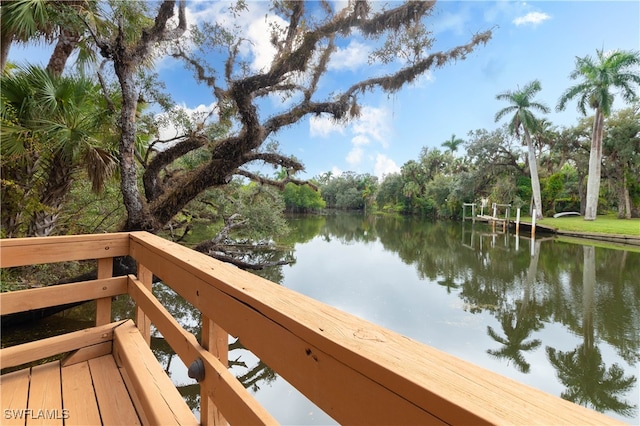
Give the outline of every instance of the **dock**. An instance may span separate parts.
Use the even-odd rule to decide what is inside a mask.
[[[69,303],[95,300],[97,321],[90,328],[0,349],[0,387],[4,424],[124,424],[203,424],[278,424],[275,418],[249,393],[228,369],[228,335],[239,338],[243,345],[339,423],[382,425],[420,424],[457,425],[512,424],[597,425],[622,423],[609,417],[492,372],[327,305],[259,277],[149,233],[133,232],[55,237],[0,240],[0,264],[2,268],[67,261],[95,259],[98,272],[95,280],[0,294],[0,314],[5,315]],[[193,373],[193,380],[200,385],[200,416],[196,418],[150,350],[151,323]],[[155,275],[200,311],[203,325],[201,340],[185,330],[153,294],[152,281]],[[113,297],[129,297],[136,307],[134,318],[112,321],[111,304]],[[114,257],[131,256],[138,263],[136,275],[112,277]]]

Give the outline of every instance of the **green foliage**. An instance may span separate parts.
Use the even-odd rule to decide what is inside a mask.
[[[547,178],[542,179],[543,189],[542,193],[543,201],[543,205],[548,207],[548,211],[546,212],[546,216],[551,216],[557,212],[555,203],[556,199],[560,194],[563,190],[565,177],[563,173],[559,172],[552,175]]]
[[[300,185],[290,182],[285,187],[283,194],[285,205],[288,210],[298,212],[307,212],[314,211],[325,208],[326,204],[319,191],[317,191],[307,185]]]
[[[361,210],[373,202],[378,185],[376,177],[369,174],[357,174],[353,172],[345,172],[339,176],[330,178],[326,183],[320,186],[322,196],[328,208],[333,208],[349,210]]]

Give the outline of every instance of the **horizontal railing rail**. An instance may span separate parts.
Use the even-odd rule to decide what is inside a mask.
[[[271,424],[276,422],[227,369],[228,334],[240,339],[243,345],[338,422],[366,424],[501,424],[505,423],[586,424],[616,423],[608,417],[488,371],[266,280],[154,235],[142,232],[120,234],[4,240],[0,244],[0,266],[5,267],[83,259],[98,259],[98,280],[60,286],[60,295],[47,288],[0,295],[1,314],[53,304],[98,299],[97,326],[105,322],[112,295],[126,293],[136,302],[136,324],[146,341],[150,342],[150,324],[154,325],[187,366],[199,359],[204,369],[201,385],[201,423]],[[153,294],[151,284],[155,275],[202,313],[202,341],[182,328]],[[112,256],[132,256],[138,263],[138,274],[110,279]],[[0,352],[3,364],[7,348]],[[21,361],[13,357],[12,364]]]

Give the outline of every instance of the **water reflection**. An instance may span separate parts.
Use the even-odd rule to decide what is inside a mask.
[[[496,232],[484,224],[429,222],[413,218],[393,218],[338,215],[323,218],[317,237],[296,245],[294,253],[298,263],[284,272],[284,285],[463,358],[559,396],[634,424],[639,422],[637,367],[640,357],[640,255],[637,251],[608,249],[560,241],[546,237],[533,240],[506,232]],[[414,278],[382,253],[391,255],[414,270]],[[306,226],[304,217],[291,221],[291,227]],[[484,329],[484,337],[478,335],[478,329]]]
[[[584,257],[583,268],[583,287],[582,304],[583,308],[582,323],[582,331],[583,343],[571,351],[559,351],[549,346],[546,350],[549,360],[557,371],[557,376],[566,388],[562,393],[562,397],[573,402],[590,407],[602,412],[611,411],[628,416],[633,415],[636,406],[629,403],[624,399],[624,395],[635,386],[637,378],[632,375],[625,375],[624,369],[614,362],[608,369],[596,344],[594,321],[596,292],[596,264],[595,247],[583,246]]]

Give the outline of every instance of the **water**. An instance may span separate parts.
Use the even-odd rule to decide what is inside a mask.
[[[539,235],[535,242],[512,234],[494,234],[487,225],[466,223],[430,222],[414,218],[388,218],[345,214],[325,217],[301,217],[290,220],[295,265],[282,267],[282,285],[456,356],[547,392],[598,410],[631,424],[638,424],[640,339],[640,255],[637,251],[609,249],[565,242]],[[309,405],[294,408],[285,400],[291,391],[278,379],[256,393],[258,399],[282,412],[277,420],[290,424],[323,424],[329,421]]]
[[[290,218],[291,235],[279,242],[283,246],[282,256],[293,255],[295,263],[261,272],[263,276],[299,292],[518,381],[598,410],[630,424],[640,424],[638,370],[640,359],[640,254],[639,248],[615,249],[594,247],[592,242],[576,244],[541,235],[535,241],[509,234],[493,233],[487,225],[455,222],[431,222],[415,218],[394,218],[339,214],[330,216],[303,216]],[[231,370],[281,424],[329,424],[335,422],[301,395],[236,341],[230,337]],[[153,350],[196,413],[199,405],[198,387],[186,374],[186,368],[157,335],[152,342]],[[154,293],[187,329],[199,335],[199,315],[185,302],[161,284],[155,284]],[[133,306],[126,297],[113,303],[116,319],[132,315]],[[77,316],[86,321],[86,306]]]

